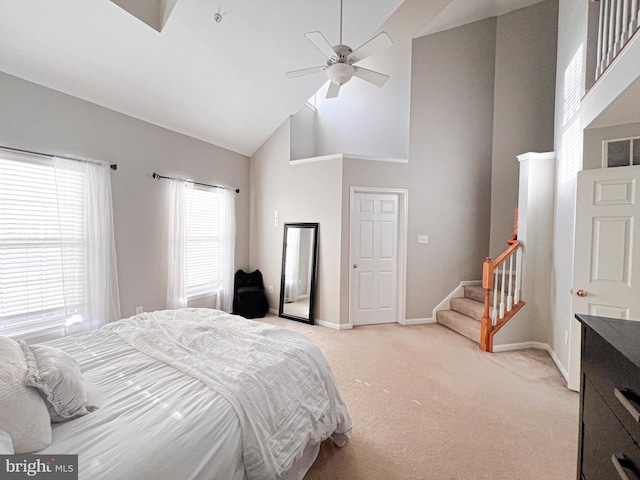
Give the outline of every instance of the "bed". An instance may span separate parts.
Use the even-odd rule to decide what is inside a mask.
[[[316,458],[321,442],[330,437],[339,446],[344,445],[351,432],[351,420],[326,360],[318,348],[304,336],[292,331],[211,309],[180,309],[140,314],[105,326],[91,333],[59,339],[46,344],[70,355],[79,365],[86,394],[86,404],[78,417],[52,425],[51,442],[40,454],[79,454],[79,477],[83,479],[120,478],[143,479],[209,479],[232,480],[301,479]]]

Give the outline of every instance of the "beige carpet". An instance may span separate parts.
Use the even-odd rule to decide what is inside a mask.
[[[352,330],[338,331],[269,316],[264,321],[302,332],[317,344],[328,359],[353,420],[353,434],[346,446],[340,449],[333,446],[330,441],[324,442],[318,458],[304,480],[498,479],[567,480],[576,478],[579,395],[566,389],[566,383],[546,352],[534,349],[492,354],[481,352],[473,342],[437,324],[402,327],[396,324],[357,327]]]

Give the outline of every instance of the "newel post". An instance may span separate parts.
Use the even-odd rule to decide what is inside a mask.
[[[484,313],[481,322],[480,348],[484,351],[492,352],[492,338],[491,334],[492,324],[492,320],[489,313],[490,311],[490,300],[491,290],[493,287],[494,277],[493,279],[494,269],[491,257],[487,257],[483,265],[483,269],[482,286],[485,290]]]

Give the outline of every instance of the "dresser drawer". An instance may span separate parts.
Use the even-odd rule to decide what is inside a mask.
[[[600,480],[635,479],[640,478],[640,450],[609,408],[598,392],[587,378],[584,383],[584,400],[582,466],[582,475],[590,480]]]
[[[590,329],[585,329],[585,333],[582,368],[584,373],[596,388],[604,400],[636,442],[640,444],[640,369],[600,336]]]

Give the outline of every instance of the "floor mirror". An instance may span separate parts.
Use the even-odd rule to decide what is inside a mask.
[[[284,229],[279,313],[280,317],[286,318],[307,323],[314,324],[314,308],[318,247],[318,223],[284,223]]]

